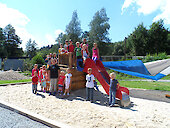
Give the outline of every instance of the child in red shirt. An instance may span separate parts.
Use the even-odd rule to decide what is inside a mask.
[[[72,40],[69,40],[69,44],[70,43],[68,47],[68,51],[70,52],[74,52],[75,45],[74,47]]]
[[[65,75],[64,71],[61,71],[60,75],[58,79],[58,93],[61,95],[63,92],[64,83],[65,79]]]
[[[37,94],[37,90],[38,80],[38,75],[37,71],[34,71],[34,75],[32,77],[32,92],[35,94]]]
[[[39,78],[39,73],[38,66],[39,65],[35,64],[33,69],[32,70],[32,76],[33,76],[35,71],[36,71],[38,76]]]

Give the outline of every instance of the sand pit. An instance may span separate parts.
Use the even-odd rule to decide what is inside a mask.
[[[107,104],[107,96],[104,92],[102,88],[100,87],[101,92],[95,91],[95,103],[92,103],[85,101],[85,88],[74,92],[73,91],[69,98],[63,99],[59,96],[56,97],[52,96],[48,96],[48,94],[39,91],[37,95],[31,94],[31,84],[27,84],[25,85],[6,86],[4,87],[0,86],[0,100],[2,100],[28,110],[32,112],[36,113],[51,119],[65,123],[75,128],[92,128],[97,127],[112,128],[116,127],[117,128],[141,128],[145,127],[154,128],[170,127],[170,103],[150,100],[135,98],[131,97],[132,105],[128,108],[124,108],[116,107],[110,108]]]

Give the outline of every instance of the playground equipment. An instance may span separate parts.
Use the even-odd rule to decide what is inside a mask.
[[[72,74],[72,85],[71,90],[75,90],[77,89],[84,88],[86,82],[85,77],[88,68],[92,68],[92,74],[95,76],[102,86],[107,94],[109,95],[109,83],[110,79],[109,75],[106,71],[104,65],[103,67],[103,63],[99,60],[96,61],[96,63],[91,59],[90,58],[86,59],[86,61],[84,65],[84,69],[82,66],[81,60],[75,60],[72,54],[73,53],[71,53],[67,54],[59,55],[59,66],[61,66],[63,67],[62,70],[66,70],[67,67],[72,68],[71,72]],[[130,104],[129,91],[127,88],[123,87],[120,86],[116,93],[116,98],[120,99],[121,103],[122,106],[125,107],[129,105]],[[73,67],[77,67],[78,68],[73,68]],[[77,63],[77,64],[75,63],[76,61]]]

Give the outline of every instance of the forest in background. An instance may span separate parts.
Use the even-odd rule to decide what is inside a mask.
[[[59,43],[64,43],[65,40],[73,39],[72,40],[75,44],[77,41],[81,42],[83,38],[87,38],[90,53],[94,42],[98,44],[101,56],[123,55],[138,56],[143,56],[157,54],[161,53],[170,54],[170,33],[169,29],[164,27],[164,22],[161,18],[158,22],[154,22],[149,26],[145,26],[144,23],[141,23],[136,27],[134,29],[124,40],[117,42],[112,42],[109,36],[109,31],[110,27],[109,21],[109,17],[107,16],[105,8],[101,9],[94,14],[93,18],[89,24],[89,31],[83,30],[81,28],[81,23],[78,17],[77,11],[73,11],[72,18],[66,27],[65,34],[61,32],[57,38],[56,36],[56,44],[49,46],[45,46],[38,48],[35,40],[29,39],[26,45],[25,52],[21,47],[20,49],[20,44],[22,44],[22,40],[20,38],[15,32],[15,28],[10,24],[4,28],[0,28],[0,58],[21,57],[29,57],[30,59],[37,55],[44,57],[50,53],[58,53]]]

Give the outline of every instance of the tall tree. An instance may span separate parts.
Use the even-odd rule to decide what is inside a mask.
[[[103,49],[101,50],[100,51],[100,55],[105,55],[107,51],[107,49],[105,43],[109,42],[110,40],[108,36],[109,34],[108,30],[110,29],[110,26],[108,22],[109,22],[109,18],[107,16],[105,8],[103,8],[99,11],[97,11],[93,17],[93,18],[89,25],[90,26],[89,37],[90,42],[96,42],[98,45],[99,49]]]
[[[82,29],[81,31],[81,27],[80,22],[78,18],[77,11],[74,11],[72,15],[72,18],[68,25],[66,27],[66,31],[67,37],[68,39],[72,39],[73,42],[80,41],[79,37],[80,37]]]
[[[22,42],[19,36],[17,35],[16,35],[14,27],[10,24],[8,25],[4,28],[4,34],[6,38],[6,40],[4,44],[4,47],[6,51],[5,52],[7,53],[7,57],[18,57],[22,55],[23,53],[23,52],[22,48],[19,48],[19,47]]]
[[[0,57],[6,57],[4,56],[8,53],[5,53],[4,42],[5,44],[5,36],[3,32],[3,30],[4,29],[0,28]]]
[[[35,41],[36,40],[32,41],[33,40],[29,39],[26,45],[26,54],[29,58],[33,58],[36,54],[36,51],[37,47],[36,49],[37,45]]]
[[[158,20],[160,21],[154,22],[152,24],[148,32],[149,40],[148,39],[147,50],[148,52],[153,54],[154,53],[165,52],[165,50],[169,50],[166,48],[168,48],[170,44],[168,44],[168,30],[164,27],[164,23],[163,20]]]
[[[131,52],[131,55],[146,55],[146,46],[148,42],[148,35],[146,27],[144,27],[143,23],[142,23],[138,25],[133,32],[128,38],[127,42],[128,44],[127,43],[129,50],[130,48],[129,52]]]

